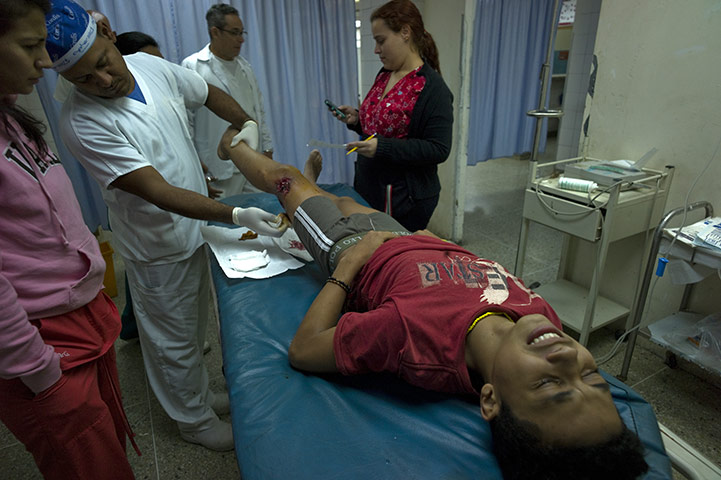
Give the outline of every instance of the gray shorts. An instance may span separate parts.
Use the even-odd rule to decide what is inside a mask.
[[[360,241],[367,232],[372,230],[393,232],[399,235],[411,235],[400,223],[381,211],[368,214],[355,214],[345,217],[330,198],[323,196],[315,196],[307,199],[296,209],[293,222],[293,228],[303,244],[311,255],[319,265],[326,275],[330,275],[336,267],[335,263],[341,252]]]

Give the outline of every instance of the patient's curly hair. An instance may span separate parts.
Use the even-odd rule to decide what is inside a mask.
[[[563,479],[586,480],[634,480],[647,471],[648,466],[643,457],[643,448],[638,437],[624,425],[622,432],[606,441],[595,445],[587,446],[556,446],[543,443],[540,438],[540,428],[531,422],[518,419],[506,405],[502,405],[500,414],[489,422],[493,438],[493,451],[501,469],[504,480],[559,480]]]

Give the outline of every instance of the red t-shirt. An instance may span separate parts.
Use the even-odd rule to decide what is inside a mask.
[[[338,371],[347,375],[371,372],[392,372],[407,382],[425,389],[445,392],[478,394],[472,385],[465,361],[465,340],[468,328],[476,317],[488,311],[504,312],[514,320],[526,315],[536,313],[545,315],[560,329],[561,323],[554,311],[541,297],[525,287],[521,280],[513,276],[496,262],[482,259],[454,244],[426,236],[414,235],[388,241],[377,250],[357,276],[349,301],[349,311],[341,317],[334,335],[334,350]]]
[[[399,80],[383,97],[383,93],[391,76],[390,70],[379,73],[374,83],[362,104],[359,113],[360,121],[364,132],[376,134],[386,138],[407,138],[412,113],[419,95],[425,86],[426,78],[418,73],[422,67],[418,67]]]

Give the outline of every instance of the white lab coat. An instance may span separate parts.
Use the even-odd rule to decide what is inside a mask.
[[[207,195],[207,188],[198,157],[191,138],[187,110],[202,107],[207,98],[207,84],[200,76],[186,69],[144,52],[123,57],[145,97],[147,104],[126,97],[109,99],[87,95],[75,88],[64,104],[61,114],[61,135],[66,146],[100,184],[107,207],[116,249],[123,257],[137,262],[164,264],[187,259],[204,243],[199,228],[204,222],[165,211],[135,195],[109,186],[118,177],[143,167],[152,166],[172,185]]]
[[[273,151],[272,140],[263,105],[263,97],[252,69],[250,63],[241,56],[234,58],[236,75],[231,77],[228,71],[212,53],[208,44],[201,50],[182,60],[181,65],[198,73],[209,83],[221,89],[235,99],[247,114],[258,123],[260,135],[258,152]],[[232,162],[220,160],[217,155],[217,147],[222,135],[229,123],[218,117],[207,108],[203,108],[196,111],[191,121],[193,125],[194,141],[199,157],[217,179],[224,180],[239,172]]]

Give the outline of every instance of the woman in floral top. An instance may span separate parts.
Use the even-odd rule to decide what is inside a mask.
[[[383,65],[359,110],[347,105],[338,107],[346,115],[341,120],[365,139],[375,134],[372,139],[348,143],[347,149],[357,148],[358,156],[356,163],[354,187],[373,208],[387,212],[411,231],[425,228],[438,202],[440,190],[437,165],[447,159],[451,149],[453,116],[452,95],[440,74],[437,48],[431,36],[424,28],[420,12],[410,0],[392,0],[374,11],[371,16],[373,37],[376,43],[375,51]]]

